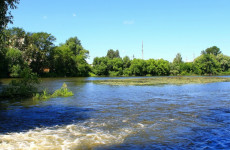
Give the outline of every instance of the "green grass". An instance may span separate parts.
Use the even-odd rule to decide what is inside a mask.
[[[60,97],[67,97],[75,95],[73,93],[73,92],[68,89],[66,84],[64,83],[60,89],[56,90],[53,94],[49,94],[47,90],[46,89],[44,90],[43,91],[41,94],[37,93],[34,95],[33,100],[43,100],[51,98]]]
[[[118,85],[162,85],[171,84],[175,85],[188,84],[201,84],[219,82],[230,82],[230,78],[216,77],[157,77],[155,78],[143,78],[125,79],[115,79],[105,80],[101,80],[91,81],[97,84]]]

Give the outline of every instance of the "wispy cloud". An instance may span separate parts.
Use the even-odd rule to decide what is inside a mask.
[[[43,19],[47,19],[48,17],[47,16],[43,16]]]
[[[123,21],[123,24],[126,25],[130,25],[134,24],[134,21],[132,20],[127,20]]]
[[[73,17],[76,17],[76,13],[73,13]]]

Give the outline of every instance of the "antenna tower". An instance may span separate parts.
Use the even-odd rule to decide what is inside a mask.
[[[142,59],[144,59],[143,52],[143,39],[142,42]]]

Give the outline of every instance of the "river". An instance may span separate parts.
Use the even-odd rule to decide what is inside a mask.
[[[52,150],[59,150],[97,149],[95,150],[114,149],[136,150],[149,149],[230,149],[230,82],[225,82],[205,84],[172,85],[156,86],[115,86],[94,84],[88,80],[106,79],[104,78],[92,78],[57,78],[43,79],[39,89],[47,89],[51,92],[61,87],[64,82],[68,85],[68,87],[75,95],[71,97],[62,97],[54,98],[44,101],[34,101],[31,99],[27,99],[12,101],[0,101],[0,150],[14,149],[19,150],[31,149]],[[8,80],[3,80],[3,85]]]

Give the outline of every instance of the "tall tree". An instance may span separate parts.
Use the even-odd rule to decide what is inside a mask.
[[[228,71],[230,71],[229,68],[230,70],[230,57],[222,54],[218,54],[216,58],[219,63],[220,63],[221,69],[223,72]]]
[[[6,59],[7,48],[6,50],[6,48],[2,48],[1,50],[0,48],[0,77],[7,77],[8,69],[8,63]]]
[[[207,48],[207,49],[202,51],[201,54],[212,54],[216,56],[219,54],[221,54],[221,53],[220,49],[216,46],[214,46]]]
[[[127,56],[126,55],[123,59],[123,68],[129,68],[131,64],[131,61],[129,57]]]
[[[19,3],[19,0],[1,0],[0,3],[0,29],[2,32],[2,29],[6,27],[8,23],[13,23],[12,21],[13,17],[11,13],[12,12],[7,9],[11,8],[9,9],[15,9],[17,8],[16,5],[17,4]]]
[[[107,57],[111,59],[116,58],[120,58],[119,51],[118,50],[114,51],[115,50],[111,49],[109,51],[108,49],[107,56]]]
[[[89,55],[89,51],[84,49],[81,44],[77,37],[70,37],[66,42],[66,43],[54,48],[51,52],[51,56],[50,61],[51,59],[51,63],[50,68],[51,66],[51,72],[55,74],[57,76],[88,76],[88,75],[90,68],[90,67],[86,60],[87,59]]]
[[[96,75],[107,75],[109,74],[108,67],[108,57],[95,57],[93,61],[93,70]]]
[[[170,73],[173,75],[179,75],[181,72],[181,64],[183,63],[181,54],[179,53],[178,52],[175,58],[174,57],[173,63],[170,64]]]
[[[13,77],[19,77],[20,73],[21,70],[23,69],[24,61],[22,57],[22,52],[20,50],[11,48],[11,49],[8,50],[6,54],[6,60],[7,60],[10,73],[10,76]]]
[[[28,35],[28,46],[25,52],[27,56],[28,62],[30,62],[30,66],[35,73],[36,71],[39,75],[40,74],[42,73],[44,68],[49,67],[49,60],[48,60],[51,50],[54,46],[53,42],[57,39],[52,35],[44,32],[40,32],[38,33],[33,33]]]
[[[218,61],[216,59],[215,55],[211,54],[204,54],[195,59],[194,63],[195,67],[195,72],[196,74],[205,75],[205,74],[209,75],[218,74],[216,73],[220,72],[220,65]]]
[[[170,74],[170,63],[166,60],[162,59],[158,59],[157,61],[156,59],[157,69],[157,75],[166,76]]]
[[[107,66],[108,66],[109,75],[112,76],[121,76],[123,72],[123,63],[122,58],[115,58],[113,59],[109,59],[108,62]]]
[[[75,55],[79,54],[79,53],[81,50],[82,46],[80,40],[76,37],[73,37],[69,38],[68,41],[67,39],[65,44],[71,49],[71,52],[72,50]]]
[[[13,17],[10,10],[9,12],[9,9],[15,9],[17,8],[16,5],[17,4],[19,3],[19,0],[0,0],[0,76],[4,76],[3,74],[7,73],[6,72],[5,65],[6,67],[6,62],[5,57],[6,53],[5,44],[5,38],[4,29],[10,21],[11,24],[12,22]]]
[[[138,76],[142,76],[146,75],[147,71],[145,70],[147,70],[146,66],[147,68],[146,61],[142,59],[133,59],[131,63],[130,70],[131,71],[133,75]]]
[[[182,57],[180,53],[177,53],[177,54],[173,61],[174,64],[180,64],[184,61],[182,61]]]
[[[157,63],[156,65],[156,60],[152,59],[150,59],[146,61],[147,65],[147,73],[153,76],[156,75],[157,75],[157,65],[156,67]]]
[[[24,51],[26,46],[28,46],[25,43],[26,37],[26,33],[24,29],[16,27],[13,27],[13,28],[5,30],[6,42],[7,47],[11,48],[15,48],[20,50],[23,51]]]

